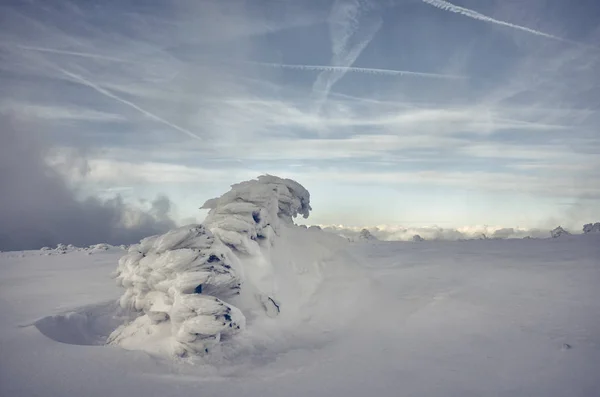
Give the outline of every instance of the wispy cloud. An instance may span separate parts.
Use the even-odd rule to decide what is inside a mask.
[[[526,174],[517,174],[509,172],[487,172],[483,171],[467,172],[439,170],[431,171],[399,171],[377,172],[366,171],[362,172],[355,169],[331,169],[321,172],[310,173],[301,171],[289,172],[300,180],[304,179],[333,180],[338,182],[353,183],[364,185],[384,185],[399,187],[411,184],[425,186],[437,186],[452,187],[474,191],[511,192],[534,194],[542,194],[557,198],[583,195],[600,198],[600,177],[575,180],[567,175],[555,176],[551,183],[549,175],[543,178],[538,175]]]
[[[463,15],[470,18],[518,30],[542,37],[543,37],[567,43],[575,44],[579,44],[579,43],[566,39],[550,34],[526,27],[503,21],[484,15],[476,11],[455,5],[449,2],[442,0],[420,0],[437,8],[447,11]]]
[[[384,225],[355,227],[340,225],[320,225],[325,231],[346,237],[355,241],[362,229],[367,229],[373,235],[380,240],[385,241],[413,241],[414,236],[418,236],[426,240],[433,241],[450,241],[476,239],[510,239],[531,237],[532,238],[550,238],[549,230],[537,228],[529,228],[509,227],[480,225],[472,226],[465,226],[457,228],[440,227],[440,226],[415,227],[395,225]]]
[[[84,107],[72,106],[64,106],[45,104],[43,105],[17,101],[5,101],[0,106],[0,113],[9,114],[24,118],[43,119],[49,121],[69,121],[104,122],[108,123],[125,121],[125,117],[118,114],[98,111]]]
[[[195,139],[202,141],[202,138],[198,135],[167,120],[143,108],[128,100],[124,99],[87,79],[77,74],[67,71],[63,69],[59,69],[62,73],[71,78],[76,82],[89,87],[101,94],[109,98],[113,99],[138,111],[144,115],[156,121],[166,125]]]
[[[345,66],[317,65],[300,65],[276,63],[252,62],[254,64],[262,66],[285,69],[305,71],[334,72],[346,73],[347,72],[363,73],[367,74],[387,76],[407,76],[431,78],[442,79],[465,79],[468,77],[462,76],[441,74],[433,73],[386,69]]]
[[[108,61],[122,63],[134,63],[134,61],[129,60],[115,57],[92,53],[73,51],[50,48],[39,47],[20,45],[16,45],[15,48],[28,51],[33,51],[37,52],[55,54],[73,56],[93,59],[96,60]]]
[[[89,169],[80,187],[86,191],[105,191],[107,187],[127,187],[131,197],[152,195],[167,185],[189,209],[185,215],[194,216],[198,205],[190,197],[220,194],[222,186],[267,172],[299,179],[320,202],[314,215],[337,214],[338,204],[331,195],[347,187],[346,199],[364,202],[372,196],[387,200],[426,222],[431,211],[420,207],[421,197],[441,197],[435,206],[446,209],[448,219],[463,217],[454,210],[464,202],[491,203],[493,209],[476,214],[484,218],[498,214],[513,220],[532,212],[553,212],[550,201],[572,201],[582,196],[598,197],[599,173],[594,157],[599,156],[600,88],[600,57],[586,46],[561,44],[567,37],[590,43],[600,40],[600,31],[593,20],[559,17],[576,5],[548,3],[549,11],[521,2],[518,24],[509,24],[517,3],[492,0],[485,8],[502,7],[502,18],[431,0],[427,4],[404,2],[384,10],[374,1],[298,2],[227,2],[182,1],[142,7],[130,0],[96,6],[68,1],[44,4],[43,12],[33,5],[0,5],[0,111],[30,118],[56,149],[83,149]],[[482,36],[479,23],[455,24],[435,7],[507,29],[490,29]],[[506,30],[527,38],[542,37],[542,45],[522,47]],[[369,218],[370,209],[353,210],[338,216]],[[527,26],[552,26],[558,37],[543,29],[522,30]],[[398,189],[412,196],[393,196]],[[486,198],[471,199],[473,191]],[[62,168],[78,168],[68,161]]]
[[[316,97],[316,110],[320,110],[334,84],[342,78],[357,59],[365,48],[371,41],[380,28],[383,22],[377,11],[371,10],[373,6],[368,3],[357,0],[335,0],[330,11],[329,24],[330,37],[332,45],[331,68],[320,73],[313,85],[313,92]]]

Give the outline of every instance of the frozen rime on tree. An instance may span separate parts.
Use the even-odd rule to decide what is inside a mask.
[[[358,240],[365,241],[372,241],[379,240],[367,229],[363,228],[360,232],[358,236]]]
[[[593,233],[600,233],[600,222],[599,222],[592,224],[593,223],[586,224],[583,226],[583,230],[584,234]]]
[[[268,315],[276,316],[280,309],[279,303],[273,298],[260,292],[259,277],[245,269],[241,258],[261,258],[261,249],[272,245],[281,227],[292,222],[297,215],[308,217],[310,209],[310,196],[307,190],[295,181],[266,175],[253,180],[233,185],[230,191],[218,198],[208,200],[202,207],[210,210],[203,224],[184,226],[162,235],[149,237],[130,247],[127,254],[120,259],[116,273],[117,284],[126,289],[120,300],[121,307],[138,312],[139,316],[134,320],[116,329],[109,338],[107,343],[135,349],[152,339],[167,343],[166,349],[172,354],[183,356],[207,352],[214,344],[243,330],[245,326],[245,316],[238,307],[245,304],[239,296],[241,289],[252,289],[252,294],[260,303]]]
[[[560,226],[558,226],[558,227],[550,231],[551,237],[553,238],[557,238],[563,235],[569,235],[571,234]]]

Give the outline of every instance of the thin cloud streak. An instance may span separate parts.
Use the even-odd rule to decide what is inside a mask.
[[[120,97],[88,80],[79,75],[72,73],[61,68],[58,69],[67,76],[73,79],[77,82],[81,84],[89,87],[101,94],[128,106],[138,111],[148,117],[154,120],[164,124],[193,138],[198,140],[203,141],[201,137],[188,130],[178,126],[154,114],[127,100]]]
[[[583,45],[583,44],[533,29],[522,26],[499,20],[490,17],[473,10],[458,6],[443,0],[420,0],[423,2],[430,5],[445,11],[447,11],[462,15],[474,19],[499,25],[533,34],[538,36],[547,38],[567,43],[579,45]]]
[[[56,54],[80,57],[114,62],[123,63],[129,63],[134,64],[137,62],[120,58],[98,54],[83,52],[63,50],[51,48],[38,47],[19,45],[15,47],[22,50]]]
[[[329,91],[346,73],[367,46],[372,40],[383,24],[381,17],[377,15],[374,20],[365,20],[363,16],[365,5],[355,0],[336,0],[332,6],[329,19],[330,36],[332,43],[332,54],[331,63],[334,69],[323,70],[318,76],[313,85],[313,93],[316,98],[316,108],[317,114],[328,99]],[[360,35],[355,44],[350,41]]]
[[[443,79],[466,79],[469,77],[463,76],[432,73],[389,69],[343,66],[321,65],[284,64],[280,63],[252,62],[252,64],[275,68],[295,70],[305,71],[336,72],[349,72],[388,76],[409,76],[430,78]]]

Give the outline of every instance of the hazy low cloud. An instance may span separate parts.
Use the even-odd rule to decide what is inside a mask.
[[[533,237],[531,238],[543,238],[550,237],[549,230],[538,229],[512,228],[488,226],[473,226],[457,228],[445,228],[433,226],[429,227],[374,226],[372,227],[365,227],[369,232],[380,240],[387,241],[413,241],[413,236],[418,235],[426,240],[450,240],[496,238],[500,239]],[[323,230],[351,238],[357,237],[363,228],[361,227],[352,227],[340,225],[322,226]]]
[[[150,209],[146,210],[128,205],[119,194],[110,200],[92,196],[80,201],[76,196],[76,192],[59,172],[47,165],[44,160],[47,148],[36,134],[28,130],[21,121],[2,115],[0,119],[2,125],[0,133],[0,188],[2,200],[0,207],[0,250],[11,250],[33,249],[62,243],[68,243],[80,246],[103,242],[114,244],[126,244],[135,242],[146,236],[163,232],[175,226],[175,222],[170,217],[171,203],[168,197],[162,195],[151,202]]]

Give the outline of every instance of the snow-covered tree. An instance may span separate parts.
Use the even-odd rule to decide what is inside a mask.
[[[359,234],[357,238],[358,241],[374,241],[378,240],[368,229],[364,228],[359,232]]]
[[[558,226],[558,227],[550,231],[551,237],[553,238],[557,238],[563,235],[569,235],[571,234],[560,226]]]
[[[600,222],[599,222],[592,224],[593,223],[585,224],[583,227],[583,231],[585,234],[592,233],[600,233]]]
[[[207,352],[214,344],[243,330],[246,322],[245,316],[237,306],[247,304],[251,300],[257,302],[268,316],[277,316],[280,310],[278,299],[271,293],[273,272],[269,258],[265,256],[282,228],[293,224],[292,219],[299,215],[308,217],[310,209],[310,196],[307,190],[295,181],[267,175],[254,180],[233,185],[230,191],[218,198],[208,200],[202,207],[210,210],[203,224],[184,226],[162,235],[149,237],[130,247],[127,254],[120,259],[116,275],[117,283],[125,289],[119,305],[138,313],[138,318],[114,330],[107,343],[135,349],[154,340],[163,351],[182,356]]]

